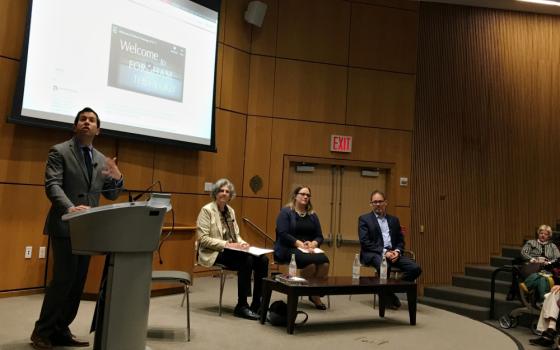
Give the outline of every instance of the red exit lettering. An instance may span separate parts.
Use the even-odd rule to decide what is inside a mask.
[[[350,153],[352,149],[352,137],[350,136],[338,135],[331,135],[330,151],[335,152],[339,152]]]

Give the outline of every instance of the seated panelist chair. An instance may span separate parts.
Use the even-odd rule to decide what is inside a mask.
[[[213,265],[215,266],[209,267],[204,266],[203,268],[208,271],[217,273],[220,279],[219,296],[219,306],[218,310],[219,316],[222,316],[222,308],[223,292],[225,285],[226,279],[228,274],[236,274],[238,271],[228,269],[224,265],[218,264]],[[195,266],[202,266],[198,264],[198,241],[195,241],[195,258],[196,256]]]
[[[187,332],[186,341],[190,341],[190,308],[189,295],[190,291],[189,289],[192,284],[192,280],[190,274],[186,272],[182,271],[170,270],[162,270],[160,271],[152,271],[152,282],[178,284],[182,284],[184,289],[184,293],[181,305],[182,308],[186,300],[186,304]]]
[[[390,276],[387,277],[391,278],[396,279],[400,278],[400,274],[403,272],[397,267],[393,266],[390,270]],[[411,250],[404,249],[402,252],[403,255],[415,261],[416,261],[416,254]],[[373,307],[375,310],[375,308],[377,304],[377,294],[373,294]],[[379,276],[379,272],[375,267],[371,266],[361,266],[363,267],[367,267],[372,268],[375,274],[375,275]],[[349,298],[351,299],[352,297],[350,294]]]

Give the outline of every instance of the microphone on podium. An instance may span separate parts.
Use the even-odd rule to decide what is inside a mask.
[[[143,191],[142,191],[137,195],[133,197],[132,198],[131,194],[129,190],[129,201],[131,202],[136,201],[142,197],[144,195],[148,193],[152,193],[153,192],[152,190],[155,186],[159,184],[159,192],[163,192],[161,182],[158,180],[153,183],[147,188]]]

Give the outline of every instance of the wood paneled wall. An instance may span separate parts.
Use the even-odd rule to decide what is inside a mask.
[[[108,155],[117,155],[128,189],[142,190],[158,179],[165,190],[174,194],[175,221],[187,226],[194,225],[200,207],[209,200],[203,189],[205,182],[212,182],[221,177],[228,177],[237,185],[238,197],[232,203],[239,216],[249,218],[274,238],[275,218],[282,204],[281,198],[284,157],[288,155],[391,163],[395,172],[393,179],[411,177],[418,13],[418,3],[405,0],[265,0],[269,6],[262,28],[253,27],[242,19],[248,0],[223,0],[219,33],[216,97],[216,135],[217,153],[208,153],[100,136],[94,144]],[[33,245],[35,250],[47,240],[41,235],[48,204],[42,189],[45,159],[49,146],[69,138],[68,133],[9,124],[0,121],[0,212],[4,213],[0,218],[0,273],[8,278],[0,279],[0,291],[42,287],[45,270],[44,261],[23,259],[24,246]],[[10,113],[20,59],[26,12],[26,0],[0,0],[0,114],[3,118]],[[410,222],[410,187],[399,187],[395,179],[391,184],[392,202],[404,222]],[[353,151],[350,155],[329,152],[329,140],[332,133],[354,136]],[[249,188],[249,181],[256,174],[263,179],[263,188],[255,193]],[[241,230],[251,241],[258,242],[259,238],[245,223]],[[172,258],[183,263],[192,259],[192,249],[184,252],[188,259]],[[25,207],[23,199],[34,204]]]
[[[420,4],[416,113],[414,125],[414,145],[412,209],[412,241],[424,267],[424,283],[450,283],[452,274],[462,272],[465,263],[488,263],[490,256],[500,253],[501,245],[521,245],[524,237],[532,237],[537,226],[544,223],[554,226],[560,215],[560,187],[557,180],[560,164],[558,160],[560,124],[560,17],[436,4]],[[425,232],[419,233],[420,224],[424,226]]]

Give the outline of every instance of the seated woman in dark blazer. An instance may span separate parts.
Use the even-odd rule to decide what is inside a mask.
[[[318,217],[314,212],[311,202],[311,191],[309,187],[305,186],[297,186],[292,193],[291,202],[281,209],[276,221],[276,240],[274,248],[274,259],[280,263],[289,263],[292,255],[295,255],[296,262],[298,269],[301,269],[301,276],[306,279],[311,278],[324,278],[328,275],[329,267],[329,258],[323,253],[314,253],[314,249],[319,247],[323,241],[323,237],[320,224]],[[321,301],[320,296],[310,296],[309,300],[314,304],[317,309],[325,310],[326,306]]]

